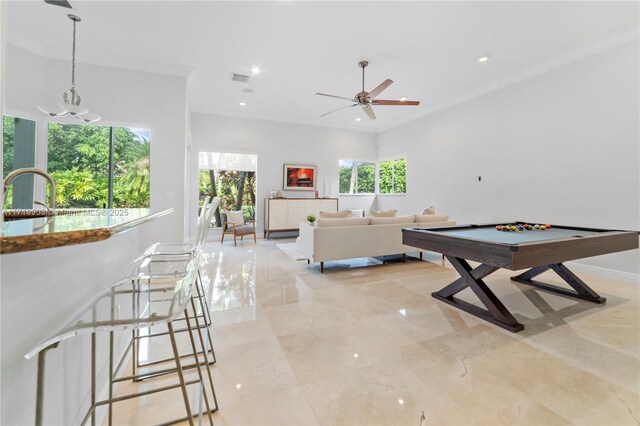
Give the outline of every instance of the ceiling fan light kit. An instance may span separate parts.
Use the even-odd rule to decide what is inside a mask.
[[[371,105],[378,105],[382,106],[387,105],[397,105],[415,106],[419,105],[420,101],[407,101],[405,97],[400,100],[383,100],[375,99],[378,95],[391,85],[394,81],[387,79],[380,84],[370,92],[365,92],[365,69],[368,65],[368,61],[361,61],[357,64],[362,68],[362,91],[356,94],[353,99],[345,97],[320,93],[315,93],[318,95],[351,101],[352,104],[331,111],[321,115],[323,117],[339,110],[360,106],[368,117],[372,120],[377,119]]]
[[[75,62],[76,40],[76,24],[82,20],[79,17],[69,13],[67,16],[73,23],[72,65],[71,88],[64,92],[63,97],[64,103],[58,105],[58,107],[45,107],[38,105],[37,108],[45,114],[51,117],[64,117],[70,115],[86,123],[92,123],[100,120],[102,118],[95,114],[90,114],[88,109],[80,106],[81,98],[76,89],[75,80]]]

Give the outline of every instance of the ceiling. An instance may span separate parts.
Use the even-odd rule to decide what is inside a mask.
[[[531,75],[567,60],[638,36],[639,3],[602,1],[536,2],[396,2],[345,2],[271,1],[267,2],[219,1],[71,1],[82,20],[78,25],[77,61],[188,75],[189,100],[192,111],[207,112],[376,131],[422,116],[429,112]],[[7,40],[11,43],[43,55],[65,59],[70,57],[71,22],[64,16],[70,11],[39,1],[9,1],[7,7]],[[395,81],[379,98],[421,100],[421,106],[374,106],[378,119],[371,122],[359,108],[350,108],[322,118],[321,114],[348,104],[344,101],[315,95],[319,92],[351,97],[361,89],[361,75],[357,63],[368,59],[365,88],[368,92],[388,77]],[[230,81],[233,72],[252,76],[248,84]],[[478,57],[489,54],[490,61],[479,64]],[[260,75],[250,73],[253,66],[261,67]],[[243,93],[244,88],[254,89],[252,94]]]

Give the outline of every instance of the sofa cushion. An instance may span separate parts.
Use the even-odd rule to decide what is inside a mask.
[[[325,227],[348,226],[354,226],[369,225],[369,218],[359,218],[350,217],[346,218],[322,218],[318,219],[316,227]]]
[[[396,216],[397,210],[393,210],[381,211],[371,210],[370,213],[370,217],[392,217]]]
[[[425,214],[421,215],[414,215],[415,217],[415,221],[418,223],[439,222],[443,222],[447,221],[449,216],[445,214],[436,215],[434,214]]]
[[[426,208],[421,212],[421,215],[434,215],[436,214],[434,205],[430,207]]]
[[[356,217],[361,218],[359,217],[364,217],[364,209],[346,209],[350,211],[351,215],[351,217]]]
[[[406,223],[407,224],[414,223],[415,221],[414,215],[409,215],[405,216],[385,217],[370,217],[370,224],[373,225],[398,224],[402,224]]]
[[[320,211],[319,214],[319,218],[346,218],[350,217],[351,213],[349,210],[344,210],[340,211]]]

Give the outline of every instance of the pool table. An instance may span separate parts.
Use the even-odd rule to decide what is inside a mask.
[[[436,292],[432,296],[459,309],[513,332],[519,332],[524,328],[490,289],[482,279],[501,268],[512,270],[529,269],[511,280],[552,292],[596,303],[604,303],[606,299],[600,296],[561,262],[628,250],[637,249],[639,245],[638,231],[622,231],[551,225],[551,229],[508,232],[497,230],[495,226],[505,224],[524,224],[525,222],[516,221],[499,224],[465,225],[429,229],[415,228],[403,228],[403,244],[443,254],[460,275],[458,279]],[[557,273],[574,291],[534,280],[533,278],[550,269]],[[471,289],[487,309],[483,309],[453,296],[468,287]],[[472,268],[466,260],[480,262],[479,266]]]

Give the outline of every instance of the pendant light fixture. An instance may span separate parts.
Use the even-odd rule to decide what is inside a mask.
[[[73,22],[73,32],[72,63],[71,88],[63,93],[64,104],[58,104],[58,107],[43,107],[39,105],[37,107],[40,111],[51,117],[63,117],[69,115],[73,116],[86,123],[92,123],[102,119],[98,115],[89,113],[89,110],[80,106],[81,98],[76,89],[75,82],[75,62],[76,40],[76,23],[82,21],[79,17],[72,14],[67,14],[68,18]]]

